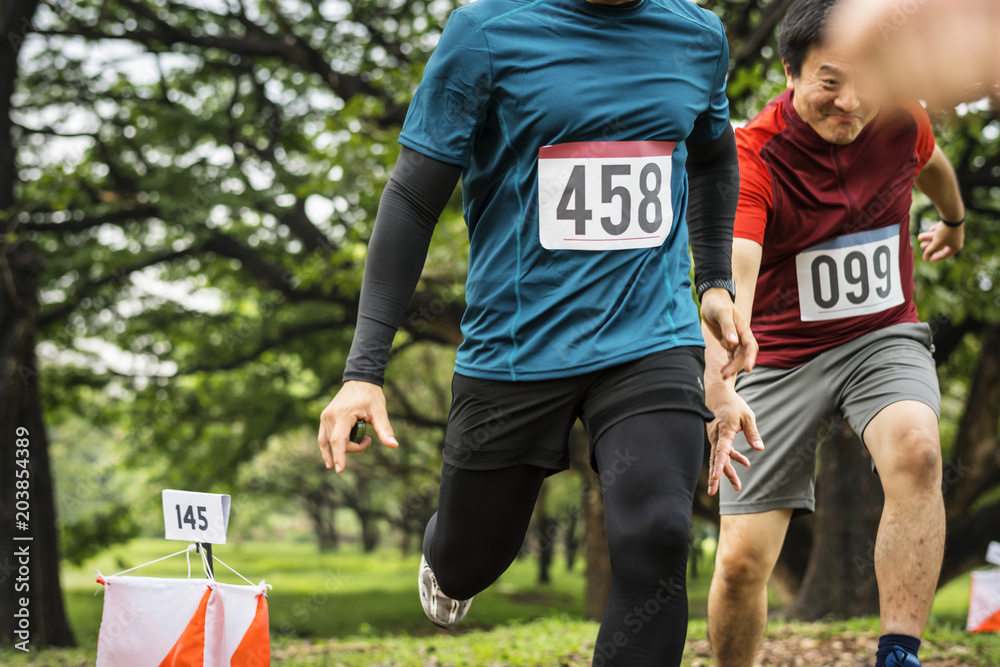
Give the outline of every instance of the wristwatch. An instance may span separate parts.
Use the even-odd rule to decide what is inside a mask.
[[[698,284],[696,288],[697,297],[700,301],[705,291],[712,288],[721,288],[727,290],[735,303],[736,295],[736,286],[734,280],[730,279],[715,279],[704,281]]]

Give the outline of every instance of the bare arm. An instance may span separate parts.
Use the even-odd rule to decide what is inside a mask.
[[[936,146],[930,159],[918,175],[916,181],[917,188],[926,195],[936,207],[942,220],[955,223],[964,220],[965,210],[956,175],[953,168],[940,148]],[[964,224],[956,227],[939,222],[933,225],[929,231],[922,233],[918,236],[923,253],[923,259],[934,261],[946,258],[958,252],[964,246]]]
[[[965,216],[965,208],[962,201],[956,174],[952,166],[940,148],[935,146],[933,154],[917,177],[916,185],[919,190],[928,196],[937,209],[942,218],[949,221],[959,221]]]
[[[717,493],[721,478],[724,474],[737,491],[742,487],[731,461],[735,460],[748,468],[750,461],[732,447],[737,432],[743,431],[751,445],[760,451],[764,447],[756,427],[755,415],[735,391],[736,375],[741,365],[731,352],[725,350],[703,321],[706,345],[706,368],[705,379],[706,403],[716,416],[709,426],[709,436],[711,444],[708,491],[710,495]],[[734,280],[736,284],[736,306],[738,318],[746,322],[750,321],[755,290],[762,254],[762,246],[754,241],[734,237],[732,259]],[[755,362],[756,352],[755,348],[752,356],[742,366],[748,373]]]

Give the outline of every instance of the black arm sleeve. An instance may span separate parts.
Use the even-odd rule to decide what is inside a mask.
[[[689,200],[687,214],[691,248],[694,261],[696,287],[710,281],[733,279],[731,262],[734,220],[739,196],[739,174],[737,152],[734,132],[731,126],[727,126],[722,135],[712,142],[703,144],[688,143],[687,169],[689,182]]]
[[[434,228],[459,179],[461,167],[438,161],[403,146],[393,172],[382,194],[368,250],[361,292],[357,326],[343,377],[344,381],[359,380],[382,385],[393,339],[421,274]]]

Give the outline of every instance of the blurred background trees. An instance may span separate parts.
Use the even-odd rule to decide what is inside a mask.
[[[396,139],[407,105],[454,1],[226,0],[191,4],[169,0],[47,1],[15,0],[2,6],[0,205],[4,235],[0,247],[0,366],[4,367],[0,454],[13,461],[11,425],[33,424],[35,528],[49,530],[47,555],[36,566],[56,571],[56,502],[66,557],[78,561],[109,543],[155,529],[159,488],[233,492],[235,516],[256,517],[253,526],[302,525],[325,550],[347,541],[415,550],[434,505],[454,348],[459,341],[468,243],[457,192],[438,226],[422,279],[396,341],[385,390],[402,448],[375,448],[349,461],[348,473],[335,478],[323,470],[313,438],[319,413],[337,389],[352,335],[363,263],[379,196],[398,153]],[[969,211],[966,249],[958,260],[917,266],[918,304],[934,331],[944,402],[942,425],[950,537],[942,583],[978,564],[1000,521],[1000,302],[1000,124],[993,108],[973,105],[936,117],[937,136],[958,170]],[[793,525],[776,579],[798,617],[871,613],[876,600],[870,555],[881,491],[851,433],[838,426],[821,464],[820,491],[826,510]],[[587,614],[599,617],[608,577],[598,485],[585,464],[551,479],[526,543],[526,554],[542,554],[543,573],[557,548],[572,567],[578,547],[590,574]],[[785,87],[773,31],[791,0],[702,1],[724,19],[733,57],[729,86],[734,121],[748,120]],[[48,619],[43,643],[71,643],[56,588],[36,603]],[[0,479],[0,538],[10,531],[13,491]],[[715,500],[701,492],[694,511],[709,525],[718,522]],[[913,230],[934,220],[925,199],[916,198]],[[46,453],[51,451],[57,487],[49,492]],[[10,602],[9,579],[0,594],[0,617]]]

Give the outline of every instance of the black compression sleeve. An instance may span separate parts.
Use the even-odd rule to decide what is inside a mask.
[[[370,382],[381,386],[393,339],[422,271],[433,230],[458,181],[461,171],[460,167],[438,161],[403,146],[393,172],[382,194],[368,250],[360,298],[358,321],[343,379]]]
[[[727,126],[722,135],[712,142],[702,144],[688,143],[687,169],[689,182],[689,199],[687,215],[691,247],[694,260],[696,287],[708,281],[732,279],[731,259],[733,238],[733,227],[739,192],[739,172],[735,136],[731,126]]]

